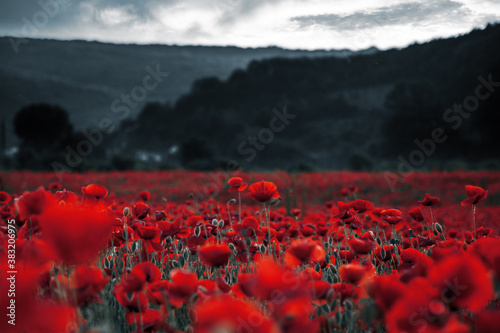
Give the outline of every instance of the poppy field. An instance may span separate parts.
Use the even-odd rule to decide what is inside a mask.
[[[404,175],[362,172],[272,173],[242,173],[175,171],[125,171],[64,174],[62,180],[52,173],[0,172],[0,284],[1,332],[189,332],[210,333],[419,332],[481,333],[497,332],[500,325],[500,172],[490,171],[416,172]]]

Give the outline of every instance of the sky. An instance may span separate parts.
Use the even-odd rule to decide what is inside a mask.
[[[256,47],[277,46],[292,49],[344,49],[359,50],[374,46],[380,49],[406,46],[415,42],[424,42],[437,38],[444,38],[466,33],[475,28],[483,28],[489,23],[500,22],[500,0],[181,0],[1,0],[0,5],[0,35],[17,37],[96,40],[104,42],[145,44],[212,45],[233,45],[243,47]]]

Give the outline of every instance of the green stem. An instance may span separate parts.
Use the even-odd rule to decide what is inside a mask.
[[[476,240],[475,225],[475,213],[476,207],[473,203],[472,208],[472,215],[473,231],[473,238],[474,242]]]

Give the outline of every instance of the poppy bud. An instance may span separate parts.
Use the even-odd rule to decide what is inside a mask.
[[[212,225],[215,226],[219,225],[218,224],[218,221],[215,219],[212,220]]]
[[[233,243],[229,243],[228,245],[229,249],[233,251],[235,248],[234,244]]]
[[[331,246],[333,244],[333,240],[330,236],[328,239],[328,242]]]
[[[274,198],[269,201],[270,205],[274,205],[272,206],[279,204],[280,200],[281,202],[281,197],[276,197],[278,198]]]
[[[408,231],[410,236],[413,237],[415,237],[415,235],[412,229],[409,229]]]
[[[344,304],[345,309],[348,311],[352,311],[354,308],[353,304],[348,300],[345,300],[343,304]]]
[[[319,272],[321,269],[320,265],[318,264],[320,263],[316,264],[315,269],[316,272]]]
[[[439,233],[443,234],[443,230],[442,226],[438,223],[437,222],[434,224],[436,229]]]
[[[194,231],[195,236],[198,237],[199,237],[200,233],[201,233],[201,229],[200,226],[197,226]]]
[[[246,243],[248,247],[251,246],[251,242],[250,238],[247,238],[246,241]]]
[[[264,254],[266,252],[266,248],[264,244],[261,244],[260,247],[260,252]]]
[[[328,264],[329,264],[330,261],[329,256],[330,255],[326,254],[324,259],[327,265]]]
[[[224,226],[224,220],[220,220],[218,224],[219,229],[222,229]]]
[[[129,207],[125,207],[123,211],[123,216],[125,216],[125,217],[129,215],[129,210],[130,212]]]
[[[181,268],[184,266],[185,260],[183,256],[181,256],[180,258],[179,256],[179,261],[178,261]]]
[[[376,239],[377,244],[380,246],[382,243],[381,239],[382,238],[378,237]]]
[[[331,266],[330,269],[330,270],[332,273],[333,274],[337,274],[338,272],[336,267],[335,266]]]
[[[341,320],[341,312],[339,311],[338,310],[335,314],[334,319],[335,317],[335,322],[337,325],[340,324]]]
[[[136,242],[132,242],[131,247],[132,252],[135,252],[137,248],[137,244]]]
[[[174,268],[179,268],[179,264],[176,260],[172,260],[172,264]]]
[[[384,248],[381,248],[380,253],[382,259],[385,259],[386,257],[386,252]]]
[[[177,250],[180,251],[181,251],[183,247],[183,243],[181,242],[180,241],[177,245]]]
[[[331,300],[333,298],[334,294],[334,289],[330,289],[327,293],[326,298],[326,300]],[[331,307],[334,308],[335,306],[335,302],[336,301],[332,302]]]
[[[234,199],[231,199],[227,202],[232,204],[236,203],[236,199],[232,198]]]

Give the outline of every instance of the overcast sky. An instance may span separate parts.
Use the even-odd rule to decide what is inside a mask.
[[[84,39],[123,43],[141,43],[220,45],[234,45],[244,47],[254,47],[274,45],[294,49],[338,49],[347,48],[356,50],[375,46],[382,49],[405,46],[414,42],[422,42],[441,37],[447,37],[465,33],[475,28],[484,28],[487,24],[500,21],[500,0],[276,0],[55,0],[0,0],[0,35],[23,37],[69,39]]]

